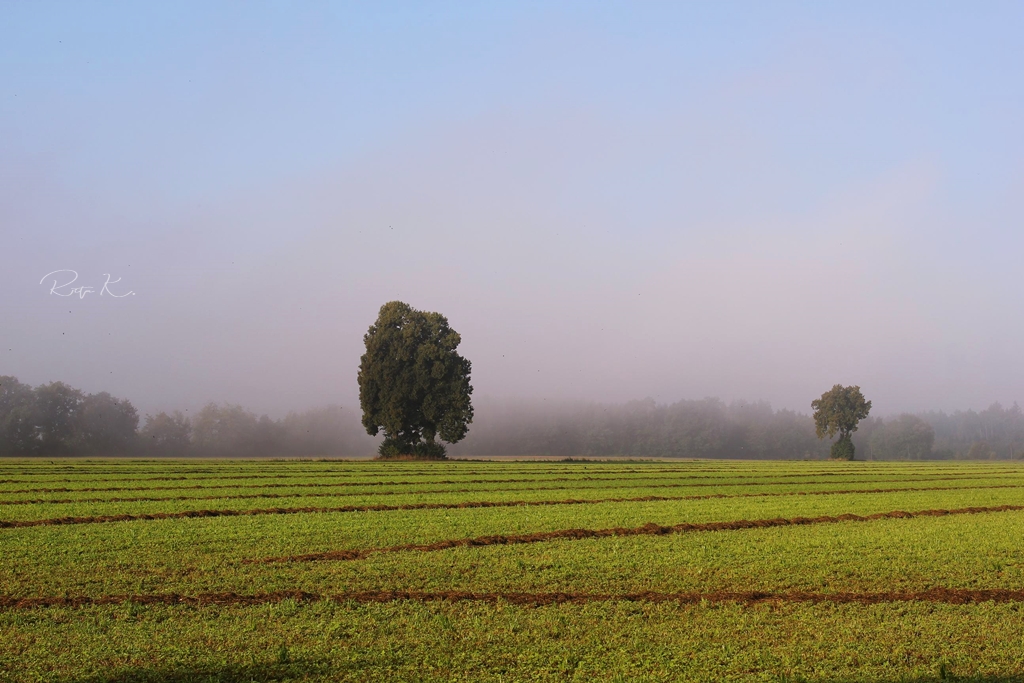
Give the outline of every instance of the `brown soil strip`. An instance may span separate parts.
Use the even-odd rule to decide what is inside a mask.
[[[943,476],[939,477],[923,477],[911,479],[853,479],[840,482],[826,482],[816,481],[798,482],[780,481],[773,479],[758,481],[649,484],[645,482],[656,477],[638,478],[592,478],[588,479],[572,478],[530,479],[444,480],[428,482],[398,481],[374,482],[266,484],[248,486],[235,484],[213,485],[134,487],[123,487],[41,488],[0,490],[0,494],[53,493],[169,491],[236,489],[367,487],[390,485],[446,485],[524,483],[574,482],[599,480],[624,482],[628,485],[604,486],[588,486],[584,489],[631,488],[681,488],[789,485],[888,483],[912,483],[936,481],[962,481],[996,478],[992,476]],[[372,495],[393,495],[440,492],[434,491],[409,490],[405,491],[373,491]],[[439,491],[444,492],[483,492],[495,490],[510,490],[509,489],[475,489]],[[573,487],[532,487],[523,490],[565,490]],[[364,495],[363,491],[351,494],[336,494],[341,495]]]
[[[34,482],[30,480],[0,480],[0,483],[58,483],[103,482],[123,484],[136,482],[142,484],[155,481],[173,481],[200,482],[209,480],[218,481],[243,481],[267,479],[308,479],[312,478],[351,479],[351,475],[322,474],[314,473],[263,475],[259,474],[204,477],[200,476],[194,477],[179,476],[169,477],[130,477],[115,479],[76,477],[77,478],[55,479],[44,482]],[[477,480],[464,480],[453,482],[442,480],[429,481],[420,480],[414,481],[382,482],[378,481],[360,482],[340,482],[331,484],[337,486],[380,485],[389,484],[458,483],[471,483]],[[598,479],[615,479],[615,477],[574,476],[545,479],[541,481],[560,481]],[[453,472],[429,473],[423,476],[436,476],[440,474],[459,475],[465,473]],[[505,480],[487,479],[478,481],[487,482],[491,481],[500,482]],[[733,477],[702,477],[693,478],[735,478]],[[361,474],[357,476],[373,476],[370,474]],[[415,473],[407,473],[406,475],[415,476]],[[493,471],[484,474],[498,474]]]
[[[763,591],[738,592],[722,591],[706,593],[669,593],[648,591],[635,593],[609,594],[574,592],[488,592],[454,591],[430,592],[399,590],[369,591],[324,595],[300,591],[283,591],[253,594],[223,593],[205,593],[191,596],[172,593],[133,595],[26,597],[0,596],[0,609],[11,610],[51,607],[79,607],[101,605],[138,604],[142,605],[247,606],[282,602],[289,599],[298,602],[372,603],[409,602],[472,602],[503,603],[528,607],[615,601],[690,605],[736,603],[749,606],[766,603],[820,603],[870,605],[885,603],[922,602],[961,605],[991,602],[1004,603],[1024,601],[1024,590],[932,588],[924,591],[847,592],[821,593],[798,591],[775,592]]]
[[[952,491],[1024,488],[1024,484],[1006,484],[1002,485],[916,487],[861,489],[841,489],[825,491],[802,491],[676,496],[612,499],[594,499],[582,502],[599,503],[615,500],[631,501],[636,500],[697,500],[727,498],[810,496],[907,492]],[[286,494],[260,493],[254,494],[203,496],[126,497],[102,498],[0,500],[0,506],[60,504],[162,502],[225,500],[312,498],[333,498],[362,494],[308,493]],[[399,492],[408,495],[466,493],[484,493],[500,491],[527,491],[548,490],[543,488],[505,489],[449,489],[429,491]],[[364,506],[365,510],[380,510],[387,506]],[[402,506],[396,506],[392,509],[410,509]],[[550,504],[558,504],[563,501],[550,501]],[[459,504],[446,504],[451,507],[459,507]],[[563,486],[554,490],[565,490]],[[511,502],[507,505],[521,504]]]
[[[1024,510],[1023,505],[1002,505],[989,507],[974,507],[955,509],[924,510],[915,512],[897,511],[878,513],[863,516],[849,513],[837,516],[802,517],[728,521],[703,523],[684,523],[671,526],[664,526],[653,523],[631,528],[581,529],[567,529],[527,534],[497,535],[444,540],[426,544],[407,544],[384,547],[333,551],[249,560],[243,560],[244,563],[273,563],[348,560],[359,560],[376,553],[407,552],[411,551],[430,552],[459,547],[521,544],[560,540],[651,535],[664,535],[689,532],[739,530],[845,522],[864,522],[882,519],[902,519],[930,516],[940,516]]]
[[[260,469],[192,470],[171,469],[163,470],[142,470],[131,468],[120,470],[86,470],[22,471],[0,472],[4,475],[36,477],[79,475],[72,480],[68,479],[55,481],[82,481],[84,477],[94,477],[90,481],[105,481],[95,475],[105,475],[123,477],[117,481],[137,481],[160,480],[160,478],[133,476],[141,474],[175,474],[174,479],[210,479],[306,477],[324,475],[340,478],[364,477],[382,473],[429,477],[445,474],[452,475],[535,474],[564,474],[574,471],[609,474],[712,473],[735,474],[751,474],[752,470],[739,470],[724,468],[663,468],[655,467],[641,468],[595,467],[528,468],[496,467],[478,470],[463,469],[458,467],[446,468],[442,470],[430,468],[411,468],[401,469],[390,466],[386,470],[366,471],[319,469],[311,468],[303,470],[293,468],[282,471]],[[806,474],[793,476],[812,476],[817,473],[827,472],[830,476],[850,473],[827,470],[817,471],[809,470]],[[16,483],[22,480],[0,480],[0,483]],[[921,470],[924,475],[933,472]],[[215,475],[210,477],[198,475]]]
[[[361,505],[330,507],[317,507],[313,506],[282,508],[234,509],[215,510],[211,509],[169,512],[52,518],[48,519],[0,521],[0,528],[16,528],[46,526],[88,524],[150,520],[239,516],[277,515],[311,513],[338,513],[444,509],[566,505],[611,502],[638,502],[672,500],[664,497],[645,496],[633,498],[612,498],[596,500],[584,500],[570,499],[550,501],[484,501],[452,503],[415,503],[395,505]]]
[[[439,485],[478,484],[567,482],[599,480],[604,481],[642,481],[656,477],[636,478],[596,477],[560,477],[543,479],[534,478],[518,479],[477,479],[455,480],[413,481],[383,481],[315,483],[307,482],[287,484],[281,483],[246,486],[242,484],[204,484],[188,486],[161,486],[145,487],[139,486],[92,488],[41,488],[4,491],[1,493],[62,492],[103,492],[153,490],[217,489],[258,488],[355,487],[372,487],[392,485],[422,485],[426,484]],[[308,479],[312,477],[308,475],[303,479]]]
[[[372,476],[377,473],[369,472],[353,472],[321,471],[312,470],[305,472],[283,473],[271,474],[256,472],[244,474],[226,474],[210,473],[215,476],[185,476],[181,474],[174,476],[137,477],[124,475],[135,474],[130,472],[120,472],[121,478],[113,479],[94,477],[95,472],[82,472],[84,476],[62,479],[50,479],[54,483],[99,482],[127,483],[132,482],[166,481],[241,480],[266,479],[307,479],[312,476],[336,479],[347,479]],[[694,469],[671,470],[663,469],[609,470],[597,468],[591,473],[616,475],[621,474],[642,474],[656,476],[665,473],[685,472],[691,475],[684,478],[758,478],[765,475],[730,475],[727,470],[712,470],[713,473],[723,472],[721,477],[708,475],[692,475]],[[445,471],[407,470],[400,473],[409,476],[433,477],[441,475],[460,476],[502,474],[494,469],[474,471],[462,471],[455,469]],[[774,476],[785,477],[838,476],[850,475],[848,472],[827,472],[809,473],[789,473]],[[539,475],[550,474],[567,474],[566,468],[546,471],[522,470],[514,473]],[[27,480],[11,479],[0,481],[0,483],[33,483]],[[46,476],[45,474],[35,475],[28,474],[24,476]],[[586,479],[586,476],[572,477]]]

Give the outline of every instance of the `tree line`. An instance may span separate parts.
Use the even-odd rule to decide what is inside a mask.
[[[569,457],[690,457],[772,459],[827,459],[834,444],[818,439],[813,417],[790,410],[774,410],[768,402],[727,402],[714,398],[658,404],[650,398],[621,404],[571,402],[479,401],[474,427],[464,441],[450,448],[452,455],[547,455]],[[1018,459],[1024,456],[1024,414],[1016,403],[1008,409],[997,403],[982,411],[930,412],[917,415],[904,413],[890,418],[866,417],[850,436],[859,459],[894,460],[956,459]]]
[[[0,377],[0,456],[94,456],[117,455],[243,457],[364,457],[376,452],[379,440],[367,435],[357,412],[332,406],[291,413],[279,420],[256,414],[238,405],[210,403],[192,416],[176,410],[141,417],[131,402],[106,393],[88,394],[59,381],[32,387],[12,377]],[[673,457],[827,459],[831,443],[817,439],[813,417],[788,410],[774,410],[768,402],[727,402],[711,398],[657,405],[651,398],[622,404],[478,400],[473,425],[465,439],[448,447],[451,456],[542,455],[565,457]],[[959,459],[1018,459],[1024,456],[1024,414],[1016,403],[1007,409],[997,403],[982,411],[932,412],[887,418],[867,417],[852,436],[858,458],[885,460]]]
[[[34,388],[10,376],[0,376],[0,456],[103,456],[114,455],[238,457],[309,457],[346,455],[362,456],[373,452],[376,443],[359,427],[358,418],[336,405],[291,413],[278,420],[254,413],[238,405],[210,403],[190,417],[179,411],[146,415],[141,425],[137,409],[127,400],[114,397],[107,393],[87,394],[62,382],[52,382]]]

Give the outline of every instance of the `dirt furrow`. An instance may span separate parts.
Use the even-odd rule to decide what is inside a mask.
[[[142,605],[245,606],[282,602],[289,599],[298,602],[373,603],[406,602],[471,602],[504,603],[528,607],[599,602],[677,603],[683,605],[699,605],[725,603],[752,605],[767,603],[819,603],[868,605],[899,602],[921,602],[963,605],[989,602],[1002,603],[1024,601],[1024,590],[994,589],[961,589],[940,587],[921,591],[842,592],[824,593],[797,591],[773,592],[769,591],[690,593],[669,593],[649,591],[635,593],[611,594],[575,592],[501,592],[445,591],[433,592],[398,590],[366,591],[326,595],[300,591],[284,591],[250,594],[240,594],[231,592],[185,595],[173,593],[130,595],[24,597],[0,596],[0,610],[19,610],[49,607],[79,608],[89,606],[116,605],[129,603]]]
[[[131,514],[67,517],[30,520],[0,520],[0,528],[19,528],[43,526],[74,525],[152,520],[241,516],[301,514],[306,513],[338,513],[457,509],[601,504],[606,503],[661,502],[731,498],[855,494],[958,490],[942,487],[924,488],[872,489],[814,492],[796,492],[749,494],[717,494],[686,496],[662,496],[614,497],[595,499],[524,500],[502,501],[467,501],[455,503],[413,503],[393,505],[378,504],[323,507],[314,506],[243,509],[209,509]],[[1002,485],[976,488],[1020,488],[1020,486]],[[967,490],[973,487],[960,487]]]
[[[207,477],[201,476],[174,476],[136,477],[112,480],[117,483],[164,481],[202,481],[206,480],[225,481],[264,479],[308,479],[310,475],[305,473],[298,474],[244,474]],[[720,477],[717,473],[709,474],[690,474],[680,477],[672,477],[677,480],[702,479],[755,480],[763,479],[765,475],[737,475],[724,472]],[[769,475],[777,479],[788,478],[833,477],[856,476],[852,471],[823,471],[822,472],[788,473]],[[616,479],[618,477],[594,476],[588,474],[573,477],[551,478],[544,481],[580,481]],[[355,476],[370,476],[370,473],[350,474],[341,474],[326,472],[315,475],[321,478],[349,479]],[[73,479],[54,479],[52,483],[98,482],[111,481],[106,479],[77,477]],[[410,482],[357,482],[338,483],[334,485],[377,485],[389,483],[446,483],[441,481],[435,482],[414,481]],[[651,475],[646,478],[655,478],[663,471],[657,470],[636,470],[637,474]],[[17,483],[36,483],[29,480],[13,479],[0,480],[0,484]],[[442,474],[469,476],[469,472],[450,471]],[[437,476],[442,473],[423,472],[422,476]],[[616,471],[607,474],[631,473],[627,471]],[[416,476],[420,473],[404,472],[410,476]],[[471,479],[454,483],[472,483]],[[991,474],[1004,474],[1007,472],[994,472]],[[499,482],[503,480],[482,480]],[[493,473],[481,471],[481,474]],[[693,470],[677,470],[689,472]]]
[[[567,529],[527,534],[497,535],[443,540],[425,544],[406,544],[384,547],[342,550],[248,560],[244,563],[270,563],[359,560],[376,553],[407,552],[430,552],[462,547],[521,544],[560,540],[649,535],[665,535],[690,532],[738,530],[848,522],[865,522],[883,519],[903,519],[919,517],[973,514],[1024,510],[1023,505],[999,505],[1001,506],[926,510],[910,512],[900,510],[866,515],[848,513],[836,516],[801,517],[727,521],[702,523],[684,523],[668,526],[649,523],[639,527],[625,528],[620,527],[600,529]]]
[[[456,503],[415,503],[395,505],[362,505],[327,507],[308,506],[284,508],[230,509],[216,510],[212,509],[149,513],[55,518],[34,520],[0,521],[0,528],[12,528],[105,523],[150,520],[239,516],[276,515],[311,513],[337,513],[477,508],[592,504],[606,502],[639,502],[673,500],[669,498],[654,496],[630,498],[610,498],[597,500],[573,499],[546,501],[472,501]]]
[[[104,498],[0,500],[0,506],[59,504],[160,502],[181,502],[192,501],[305,498],[333,498],[355,494],[316,493],[283,494],[261,493],[252,494],[205,496],[124,497]],[[1024,484],[1005,484],[999,485],[927,487],[914,487],[809,491],[773,492],[730,494],[712,494],[658,497],[657,500],[698,500],[728,498],[809,496],[906,492],[951,491],[1024,488]],[[525,491],[548,490],[544,488],[505,489],[451,489],[427,491],[404,492],[410,494],[485,493],[501,491]],[[584,502],[599,503],[609,499],[592,499]],[[378,506],[367,509],[382,509]],[[565,490],[561,487],[553,490]],[[559,504],[558,500],[550,504]],[[458,503],[450,506],[459,507]],[[409,509],[399,507],[393,509]]]

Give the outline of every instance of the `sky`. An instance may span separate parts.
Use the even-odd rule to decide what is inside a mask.
[[[362,338],[383,303],[397,299],[447,316],[473,366],[475,397],[613,402],[651,397],[662,403],[712,396],[810,412],[810,401],[837,383],[859,385],[879,413],[965,409],[1024,400],[1024,274],[1024,4],[1017,2],[563,2],[455,3],[13,2],[0,3],[0,370],[33,385],[56,380],[130,399],[142,413],[230,401],[273,416],[329,403],[355,407]]]

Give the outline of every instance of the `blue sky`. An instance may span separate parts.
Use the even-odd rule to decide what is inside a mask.
[[[1023,6],[1018,3],[365,3],[11,3],[0,6],[0,241],[6,266],[0,274],[0,371],[33,383],[62,379],[91,391],[108,390],[151,410],[227,399],[274,413],[330,402],[353,403],[361,338],[382,302],[395,298],[445,314],[462,334],[479,395],[616,401],[651,396],[661,401],[717,395],[807,410],[811,399],[836,382],[860,384],[881,411],[966,408],[1024,399],[1020,268],[1024,206]],[[137,294],[126,299],[55,297],[39,279],[55,269],[75,269],[87,286],[111,273]]]

